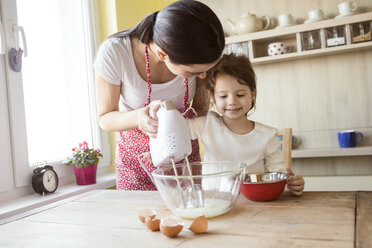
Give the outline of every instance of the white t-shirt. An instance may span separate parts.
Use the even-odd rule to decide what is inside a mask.
[[[229,130],[223,122],[222,116],[210,110],[206,116],[200,117],[194,119],[188,120],[192,138],[199,138],[204,145],[204,161],[241,161],[248,164],[247,173],[269,172],[276,171],[285,172],[285,166],[282,153],[280,149],[280,141],[277,140],[277,129],[265,125],[255,121],[255,127],[251,132],[242,135],[236,134]]]
[[[135,65],[131,45],[130,37],[125,37],[123,38],[109,38],[104,41],[100,47],[96,55],[96,59],[93,66],[98,75],[110,83],[117,85],[121,85],[120,107],[120,111],[126,112],[143,107],[146,101],[148,92],[148,87],[147,82],[142,79],[139,74]],[[156,100],[172,100],[177,109],[183,109],[183,100],[185,92],[184,83],[184,78],[177,76],[172,80],[162,84],[152,84],[151,101]],[[196,77],[194,76],[189,79],[189,92],[190,102],[194,95],[196,87]]]

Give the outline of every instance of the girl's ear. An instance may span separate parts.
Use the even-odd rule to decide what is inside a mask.
[[[216,109],[216,99],[214,95],[214,93],[210,99],[210,103],[212,103],[210,105]]]
[[[159,57],[159,59],[163,61],[167,58],[168,58],[168,56],[164,51],[159,48],[156,52],[158,57]]]
[[[255,100],[256,98],[256,92],[258,91],[254,90],[252,93],[252,100]]]

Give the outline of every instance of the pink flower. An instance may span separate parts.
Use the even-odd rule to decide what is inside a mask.
[[[81,142],[83,143],[79,143],[80,148],[84,149],[88,149],[88,143],[85,141]]]
[[[100,148],[97,148],[96,150],[99,154],[101,152]]]
[[[76,147],[71,149],[73,150],[71,151],[75,151],[74,152],[78,149]]]

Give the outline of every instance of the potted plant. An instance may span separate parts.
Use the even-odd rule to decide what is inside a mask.
[[[96,179],[97,165],[99,161],[100,157],[103,157],[99,148],[95,149],[89,147],[87,142],[83,141],[82,143],[79,143],[79,147],[76,147],[72,149],[73,152],[63,163],[67,165],[72,165],[74,172],[77,184],[81,185],[96,184]]]

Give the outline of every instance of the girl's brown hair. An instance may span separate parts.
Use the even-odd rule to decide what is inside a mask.
[[[250,89],[256,95],[257,90],[256,87],[256,76],[254,71],[249,60],[246,56],[242,55],[238,55],[232,54],[227,55],[225,54],[216,66],[213,67],[208,73],[207,84],[207,88],[211,96],[213,96],[214,92],[216,79],[221,75],[229,75],[235,78],[239,83],[243,85],[247,85]],[[251,109],[255,107],[255,102],[256,96],[252,103]]]

